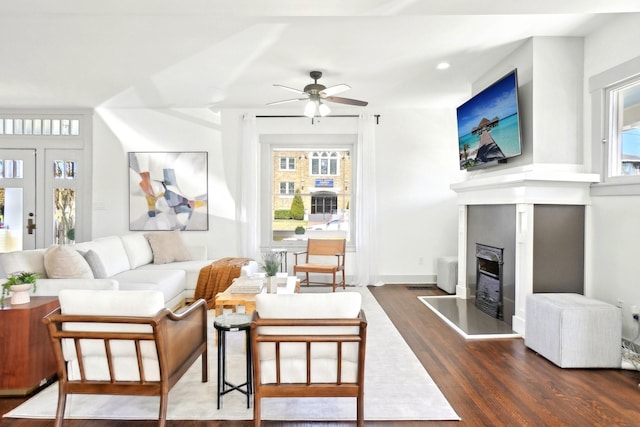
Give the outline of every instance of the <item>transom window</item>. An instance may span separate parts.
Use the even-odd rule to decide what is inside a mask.
[[[78,136],[80,133],[80,121],[77,119],[71,119],[67,118],[63,119],[38,118],[34,119],[30,118],[0,118],[0,135],[6,135],[17,136],[21,135],[36,136]]]

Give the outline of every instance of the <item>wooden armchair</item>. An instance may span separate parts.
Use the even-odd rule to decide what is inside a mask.
[[[330,284],[326,282],[311,282],[308,273],[331,274],[333,279],[331,283],[334,293],[337,287],[336,278],[336,273],[341,272],[342,278],[340,283],[345,290],[345,274],[344,269],[345,259],[346,239],[308,239],[306,251],[303,251],[294,253],[295,263],[293,270],[295,276],[298,272],[305,273],[305,279],[300,282],[308,285],[311,283],[318,284]],[[304,255],[304,262],[299,262],[298,256]]]
[[[261,427],[261,404],[263,398],[284,397],[288,398],[305,397],[356,397],[356,420],[359,427],[364,426],[364,376],[367,322],[361,307],[361,294],[354,292],[319,294],[260,294],[256,296],[256,307],[251,326],[254,373],[254,427]]]
[[[67,394],[102,394],[160,396],[159,415],[159,426],[165,426],[169,391],[198,358],[202,358],[202,382],[208,381],[207,351],[207,308],[204,300],[198,300],[178,315],[165,308],[163,294],[158,291],[122,291],[62,290],[59,294],[60,308],[42,319],[47,324],[56,359],[59,384],[59,392],[55,426],[60,427],[63,423]]]

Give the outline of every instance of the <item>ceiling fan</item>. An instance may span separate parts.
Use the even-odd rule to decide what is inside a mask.
[[[267,105],[275,105],[300,101],[308,101],[305,106],[304,115],[308,117],[314,117],[317,109],[320,115],[324,117],[330,113],[330,108],[322,101],[359,106],[367,106],[368,102],[353,99],[333,96],[350,89],[350,86],[343,84],[327,87],[316,82],[322,77],[322,72],[318,71],[311,71],[310,76],[315,82],[305,86],[303,90],[301,90],[278,84],[273,85],[288,90],[304,96],[304,97],[285,100],[268,103]]]

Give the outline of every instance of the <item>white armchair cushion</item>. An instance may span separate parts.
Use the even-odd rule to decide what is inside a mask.
[[[118,291],[74,290],[66,289],[59,292],[59,300],[62,314],[120,316],[151,317],[164,308],[164,298],[162,293],[157,291]],[[82,340],[81,342],[87,379],[96,380],[110,380],[104,345],[101,340]],[[134,343],[129,341],[112,341],[111,347],[114,358],[115,377],[119,380],[139,380]],[[125,324],[111,324],[65,323],[63,328],[67,330],[138,332],[151,332],[151,327],[147,325]],[[158,357],[154,344],[150,342],[142,342],[141,347],[146,380],[159,381]],[[69,380],[80,379],[75,348],[72,342],[66,341],[62,345],[65,359],[69,365]]]
[[[261,318],[296,319],[336,319],[357,318],[361,309],[361,294],[354,292],[339,292],[341,293],[312,294],[260,294],[256,296],[256,310]],[[281,360],[284,364],[281,368],[281,383],[306,383],[306,345],[302,343],[282,343],[280,349]],[[311,382],[335,382],[337,373],[337,343],[313,343],[311,351],[312,364]],[[358,327],[340,326],[329,327],[309,326],[285,326],[281,327],[260,327],[259,331],[260,335],[355,335],[359,333]],[[358,356],[358,343],[344,343],[342,351],[342,382],[357,382]],[[275,346],[269,343],[260,343],[261,377],[262,383],[274,383],[276,379]]]

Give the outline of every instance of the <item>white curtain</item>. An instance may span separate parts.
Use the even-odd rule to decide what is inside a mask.
[[[258,260],[260,256],[258,240],[259,225],[258,208],[258,139],[255,114],[244,114],[242,124],[242,134],[238,168],[239,172],[239,181],[240,197],[237,206],[237,216],[239,220],[239,226],[240,256],[252,258]]]
[[[356,218],[355,224],[356,240],[356,274],[352,284],[360,286],[373,285],[382,285],[378,272],[377,249],[377,235],[378,231],[377,224],[376,187],[375,122],[376,118],[372,114],[362,113],[359,119],[356,166],[356,186],[355,190]]]

